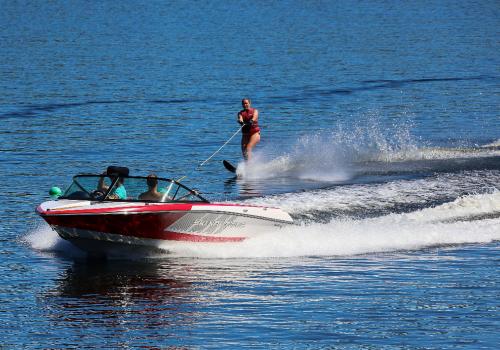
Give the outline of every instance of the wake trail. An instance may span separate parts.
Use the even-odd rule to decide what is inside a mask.
[[[457,245],[473,243],[490,243],[500,240],[500,191],[490,194],[465,196],[446,204],[405,214],[390,214],[382,217],[365,219],[334,219],[325,224],[317,223],[292,227],[269,233],[263,233],[259,236],[245,241],[238,245],[217,246],[181,244],[170,247],[171,255],[210,258],[292,257],[305,256],[343,256],[409,250],[418,250],[431,247]]]
[[[411,135],[412,123],[404,122],[387,127],[382,126],[376,118],[369,119],[349,127],[338,125],[332,130],[325,130],[300,136],[283,150],[282,140],[272,142],[264,148],[254,152],[254,156],[248,163],[242,162],[237,165],[237,172],[240,178],[250,180],[260,180],[282,178],[309,180],[321,182],[342,183],[364,175],[410,174],[419,172],[471,170],[484,168],[500,170],[500,140],[485,145],[437,147],[420,140]]]
[[[165,254],[155,253],[154,257],[158,259],[175,257],[196,258],[253,258],[276,257],[325,256],[348,256],[362,254],[371,254],[407,250],[419,250],[431,247],[452,246],[466,244],[487,244],[500,240],[500,190],[490,193],[462,196],[453,201],[434,207],[422,209],[407,213],[394,213],[379,217],[362,219],[350,218],[335,218],[325,223],[314,222],[308,224],[304,223],[269,232],[262,232],[257,237],[238,243],[204,243],[164,242]],[[36,250],[61,254],[73,258],[82,258],[82,252],[60,238],[46,223],[26,235],[23,240]],[[122,258],[139,260],[142,256],[126,256]]]
[[[287,193],[249,199],[241,202],[246,204],[279,207],[300,219],[315,221],[322,221],[336,217],[356,217],[377,216],[394,212],[406,212],[449,201],[468,194],[492,193],[500,190],[500,170],[496,171],[473,171],[445,174],[436,174],[423,179],[399,180],[376,184],[355,184],[295,193]]]

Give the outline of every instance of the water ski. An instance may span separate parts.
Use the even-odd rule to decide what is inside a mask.
[[[229,171],[233,173],[236,173],[236,167],[231,164],[231,163],[226,160],[223,160],[223,164],[225,168]]]

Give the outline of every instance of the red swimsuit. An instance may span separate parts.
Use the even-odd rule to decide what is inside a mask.
[[[258,121],[254,121],[252,125],[245,125],[242,129],[242,133],[252,135],[261,131],[258,125]],[[248,109],[250,110],[243,110],[239,113],[242,117],[243,118],[243,122],[246,123],[252,120],[254,112],[255,109],[251,108]]]

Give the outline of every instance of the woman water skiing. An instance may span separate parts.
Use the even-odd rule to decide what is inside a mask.
[[[251,107],[251,100],[245,97],[242,101],[242,105],[243,109],[238,114],[238,124],[243,125],[242,130],[241,148],[243,156],[245,160],[250,160],[253,149],[260,140],[260,129],[258,125],[258,110]]]

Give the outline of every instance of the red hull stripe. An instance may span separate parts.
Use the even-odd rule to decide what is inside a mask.
[[[167,211],[190,211],[192,207],[192,204],[177,204],[173,205],[154,205],[136,206],[114,207],[103,208],[81,209],[71,209],[51,210],[43,211],[39,206],[38,212],[42,215],[46,216],[57,215],[91,214],[101,214],[124,213],[156,212]]]
[[[146,238],[153,239],[183,241],[212,242],[236,242],[245,239],[245,237],[232,236],[226,237],[184,233],[168,231],[167,227],[174,223],[187,213],[184,212],[171,212],[167,213],[144,213],[140,215],[122,215],[118,221],[115,215],[97,215],[93,216],[69,215],[65,215],[43,216],[49,225],[64,228],[72,229],[73,232],[78,230],[107,233],[141,239]]]
[[[145,213],[138,215],[122,215],[117,218],[115,215],[96,215],[92,216],[78,215],[65,215],[43,216],[49,225],[57,226],[79,230],[84,230],[114,234],[139,238],[166,239],[166,228],[182,217],[186,213],[182,212],[171,212],[169,213]]]
[[[261,206],[251,205],[245,205],[226,203],[222,204],[214,203],[167,203],[158,205],[154,204],[148,205],[138,205],[118,207],[108,207],[81,209],[71,208],[65,209],[43,210],[41,206],[37,206],[37,212],[42,215],[46,216],[53,215],[82,214],[99,214],[122,213],[132,212],[132,213],[164,211],[190,211],[195,206],[200,206],[209,207],[213,206],[222,207],[249,207],[262,208]]]

